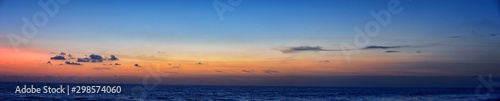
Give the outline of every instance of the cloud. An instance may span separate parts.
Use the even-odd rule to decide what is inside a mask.
[[[60,55],[49,58],[52,60],[65,60],[67,59],[63,56],[58,56]]]
[[[111,55],[109,60],[113,61],[118,60],[119,60],[116,56],[112,55]]]
[[[385,49],[398,48],[409,47],[411,47],[407,45],[401,46],[382,46],[370,45],[372,46],[367,46],[361,49]]]
[[[326,63],[330,62],[330,60],[322,60],[324,61],[320,61],[318,62]]]
[[[92,54],[88,57],[83,58],[79,58],[78,57],[77,62],[101,62],[105,59],[103,58],[102,57],[102,56],[94,54]]]
[[[216,70],[213,71],[220,73],[224,73],[224,71]]]
[[[66,53],[62,52],[58,55],[62,55],[62,56],[66,55]]]
[[[156,52],[159,54],[166,54],[166,52],[160,51]]]
[[[321,48],[323,47],[317,46],[299,46],[295,47],[290,47],[283,49],[276,49],[282,52],[283,53],[293,53],[297,52],[310,51],[339,51],[337,50],[328,50]]]
[[[283,53],[292,53],[308,51],[316,51],[314,52],[321,51],[342,51],[344,50],[336,49],[325,49],[319,46],[300,46],[296,47],[290,47],[283,49],[275,49],[282,52]],[[410,47],[409,45],[397,46],[381,46],[375,45],[371,45],[363,48],[357,49],[349,49],[352,50],[360,50],[377,49],[386,49],[397,48]]]
[[[68,55],[68,59],[76,59],[72,56],[74,55],[68,54],[67,57]]]
[[[134,64],[135,67],[143,67],[138,64]]]
[[[253,70],[241,70],[242,72],[249,73],[253,73],[255,71]]]
[[[92,69],[97,70],[111,70],[111,68],[109,67],[95,67]]]
[[[78,57],[77,62],[90,62],[90,59],[88,58],[79,58]]]
[[[120,65],[122,64],[116,63],[113,65]]]
[[[83,58],[79,58],[78,57],[77,62],[103,62],[105,60],[102,56],[95,54],[91,54],[90,56]],[[112,61],[119,60],[116,56],[113,55],[112,54],[108,60]]]
[[[398,52],[400,51],[384,51],[387,53],[393,53]]]
[[[102,56],[94,54],[92,54],[88,57],[90,57],[90,61],[93,62],[102,62],[104,59]]]
[[[181,66],[181,64],[175,65],[173,65],[169,63],[168,65],[172,65],[171,69],[172,68],[180,68]]]
[[[199,62],[195,63],[198,65],[203,65],[205,63]]]
[[[77,62],[74,62],[66,61],[65,64],[72,65],[83,65]]]
[[[271,74],[275,74],[279,73],[279,71],[271,70],[263,70],[264,73]]]

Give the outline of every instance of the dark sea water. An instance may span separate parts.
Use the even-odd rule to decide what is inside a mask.
[[[0,101],[11,100],[67,100],[71,101],[78,100],[159,100],[202,101],[218,100],[225,101],[237,101],[244,100],[259,101],[264,100],[283,101],[296,101],[309,100],[328,101],[400,101],[434,101],[438,100],[463,101],[499,100],[499,93],[484,93],[476,94],[476,88],[353,88],[331,87],[261,87],[239,86],[184,86],[162,85],[127,85],[119,84],[115,85],[105,84],[75,84],[53,83],[18,83],[0,82]],[[122,90],[120,94],[69,94],[18,94],[14,93],[17,86],[25,86],[23,85],[46,86],[51,86],[68,85],[72,86],[97,85],[121,86]],[[482,88],[483,92],[487,92],[487,90]]]

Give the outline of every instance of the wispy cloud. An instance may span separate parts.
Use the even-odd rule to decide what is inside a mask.
[[[339,49],[325,49],[319,46],[298,46],[296,47],[290,47],[283,49],[275,49],[282,52],[283,53],[294,53],[299,52],[312,51],[316,52],[321,51],[343,51]],[[352,50],[361,50],[378,49],[390,49],[397,48],[412,47],[408,45],[396,46],[383,46],[375,45],[371,45],[358,49],[349,49]]]
[[[62,52],[58,55],[64,56],[65,55],[67,54],[63,52]]]
[[[242,72],[249,73],[253,73],[255,71],[253,70],[241,70]]]
[[[288,47],[284,49],[275,49],[282,52],[283,53],[293,53],[297,52],[312,51],[317,51],[315,52],[320,51],[341,51],[339,50],[331,50],[323,49],[322,47],[318,46],[299,46],[295,47]]]
[[[329,60],[321,60],[323,61],[318,61],[324,63],[329,63],[331,61]]]
[[[70,65],[83,65],[77,62],[74,62],[66,61],[65,64]]]
[[[386,49],[397,48],[410,47],[409,45],[399,46],[382,46],[370,45],[372,46],[367,46],[361,49]]]
[[[92,69],[97,70],[111,70],[111,68],[109,67],[95,67]]]
[[[206,63],[200,62],[195,63],[198,65],[202,65]]]
[[[279,73],[279,71],[273,70],[263,70],[264,73],[269,74],[275,74]]]
[[[400,51],[384,51],[387,53],[393,53],[398,52]]]

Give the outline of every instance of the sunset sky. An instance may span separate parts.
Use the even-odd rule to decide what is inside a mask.
[[[167,1],[113,0],[72,0],[65,4],[58,3],[58,10],[53,17],[49,15],[46,25],[34,26],[38,29],[37,34],[29,38],[22,34],[25,24],[22,19],[26,17],[32,23],[34,14],[45,11],[36,0],[0,0],[0,81],[30,82],[128,83],[137,84],[143,83],[144,77],[152,76],[161,78],[161,84],[205,85],[308,86],[322,86],[401,87],[473,87],[480,82],[473,76],[493,74],[500,75],[500,2],[493,0],[399,0],[399,6],[403,8],[400,14],[391,14],[391,20],[386,27],[381,27],[379,36],[371,37],[367,45],[349,48],[349,52],[358,51],[347,57],[340,46],[342,42],[354,46],[356,32],[353,28],[358,27],[364,30],[367,23],[378,20],[369,12],[374,11],[387,10],[391,0],[243,0],[240,4],[231,5],[225,0],[220,2],[231,7],[233,11],[226,11],[221,19],[213,5],[216,0],[171,0]],[[13,35],[27,40],[13,48]],[[111,55],[115,55],[117,59],[111,59]]]

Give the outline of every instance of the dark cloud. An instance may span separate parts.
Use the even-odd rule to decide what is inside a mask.
[[[271,74],[275,74],[279,73],[279,71],[271,70],[263,70],[264,73]]]
[[[113,65],[120,65],[122,64],[116,63]]]
[[[79,58],[78,57],[77,62],[103,62],[105,60],[102,56],[94,54],[91,54],[90,56],[83,58]],[[120,60],[115,56],[113,55],[112,54],[108,60],[114,61],[116,60]]]
[[[67,59],[63,56],[58,56],[60,55],[49,58],[52,60],[65,60]]]
[[[400,51],[384,51],[387,53],[393,53],[398,52]]]
[[[116,60],[120,60],[116,57],[117,56],[111,55],[109,60],[113,61]]]
[[[338,50],[328,50],[321,48],[323,47],[317,46],[300,46],[296,47],[289,47],[285,49],[276,49],[282,52],[283,53],[293,53],[297,52],[310,51],[317,51],[315,52],[320,51],[340,51]]]
[[[224,71],[216,70],[213,71],[220,73],[224,73]]]
[[[241,70],[242,72],[249,73],[253,73],[255,71],[253,70]]]
[[[411,47],[407,45],[403,46],[380,46],[370,45],[372,46],[367,46],[361,49],[385,49],[398,48],[407,47]]]
[[[49,61],[46,63],[52,65],[51,61]]]
[[[325,49],[319,46],[300,46],[296,47],[289,47],[285,49],[275,49],[281,51],[283,53],[291,53],[307,51],[316,51],[314,52],[321,51],[342,51],[344,50],[336,49]],[[410,47],[409,45],[397,46],[383,46],[371,45],[363,48],[357,49],[349,49],[352,50],[360,50],[377,49],[386,49],[397,48]]]
[[[88,58],[79,58],[78,57],[77,62],[90,62],[90,59]]]
[[[104,59],[102,56],[94,54],[92,54],[88,57],[90,57],[90,61],[93,62],[102,62]]]
[[[109,67],[95,67],[92,69],[97,70],[111,70],[111,68]]]
[[[205,63],[199,62],[195,63],[198,65],[203,65]]]
[[[138,64],[134,64],[135,67],[143,67]]]
[[[65,64],[70,65],[83,65],[77,62],[74,62],[66,61]]]

